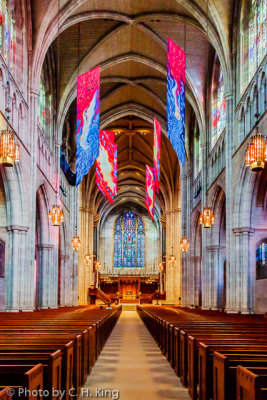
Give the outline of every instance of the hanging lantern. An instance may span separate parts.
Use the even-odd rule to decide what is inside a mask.
[[[267,152],[266,148],[267,144],[266,139],[263,135],[258,132],[257,134],[252,136],[248,147],[246,153],[246,166],[250,166],[251,171],[255,171],[254,172],[258,171],[263,170],[265,165],[265,161],[267,157]]]
[[[203,212],[204,213],[200,215],[199,223],[203,225],[204,228],[211,228],[211,225],[214,224],[215,221],[213,212],[212,211],[210,208],[204,208]]]
[[[101,267],[101,262],[100,261],[96,261],[95,266],[96,270],[99,270]]]
[[[72,245],[73,251],[78,251],[80,247],[81,242],[80,241],[79,236],[74,236],[72,242],[71,241]]]
[[[168,260],[170,265],[175,265],[176,261],[176,258],[174,254],[173,256],[173,246],[172,249],[172,254],[170,256]]]
[[[15,135],[13,131],[7,129],[7,130],[2,131],[0,135],[0,164],[1,164],[6,167],[10,167],[14,166],[15,162],[19,161],[20,157],[19,146],[16,142],[15,139]]]
[[[92,261],[92,259],[90,255],[88,254],[87,253],[84,257],[84,264],[86,265],[90,265]]]
[[[64,219],[63,210],[59,208],[61,207],[58,205],[53,205],[51,210],[49,213],[49,220],[51,220],[53,226],[59,226],[60,224],[60,223],[64,222]]]
[[[182,252],[187,252],[189,248],[190,244],[189,246],[189,242],[187,238],[187,237],[184,236],[181,241],[180,244],[180,248]]]
[[[163,262],[159,262],[158,267],[159,271],[162,271],[164,269],[164,265]]]

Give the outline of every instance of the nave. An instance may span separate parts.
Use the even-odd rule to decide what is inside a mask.
[[[84,388],[85,395],[88,389],[93,397],[96,393],[96,389],[100,388],[113,391],[113,399],[116,395],[116,391],[119,391],[119,398],[122,400],[145,400],[170,399],[185,400],[190,399],[187,391],[182,385],[172,369],[138,315],[136,311],[123,311],[102,352],[91,375],[89,377]]]
[[[176,306],[139,305],[135,310],[125,312],[126,305],[107,307],[89,306],[70,309],[14,314],[7,319],[4,313],[0,315],[3,322],[0,331],[0,400],[33,400],[37,398],[46,398],[50,400],[70,400],[74,398],[107,398],[127,400],[165,399],[220,400],[266,400],[267,390],[267,319],[262,316],[232,316],[213,311],[189,310]]]

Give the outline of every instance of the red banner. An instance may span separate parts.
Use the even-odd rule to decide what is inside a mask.
[[[111,204],[113,203],[113,198],[116,194],[117,190],[117,147],[114,142],[114,132],[103,131],[99,131],[99,156],[96,161],[96,183],[99,189],[108,199]]]
[[[155,188],[158,194],[159,194],[160,173],[160,163],[161,143],[161,126],[159,122],[158,122],[156,118],[154,118],[154,146],[153,165],[153,169],[155,184]]]
[[[153,172],[153,168],[148,166],[146,166],[146,186],[145,203],[148,211],[152,218],[154,219],[154,215],[155,197],[155,184]]]

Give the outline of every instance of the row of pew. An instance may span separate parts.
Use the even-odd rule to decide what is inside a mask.
[[[112,309],[102,308],[98,306],[84,306],[52,310],[43,310],[30,313],[0,313],[0,400],[23,399],[30,400],[43,397],[54,400],[62,398],[68,400],[72,397],[77,397],[93,367],[105,343],[117,321],[121,312],[121,306],[113,306]]]
[[[136,307],[139,315],[158,344],[175,372],[180,378],[183,385],[188,388],[189,395],[194,400],[267,400],[267,319],[262,316],[231,315],[215,312],[183,309],[178,307],[143,305]]]

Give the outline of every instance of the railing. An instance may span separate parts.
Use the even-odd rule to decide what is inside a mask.
[[[237,150],[242,143],[251,132],[256,123],[255,112],[256,114],[256,100],[258,96],[260,119],[266,111],[267,105],[267,88],[266,84],[267,68],[267,54],[261,64],[258,71],[254,76],[241,98],[236,107],[235,112],[236,116],[234,132],[234,150]]]
[[[70,210],[70,186],[64,174],[60,168],[60,197],[63,203],[68,210]]]
[[[38,134],[37,159],[37,164],[39,168],[45,176],[49,182],[53,183],[53,175],[54,157],[47,140],[41,130],[39,126],[38,126],[37,130]]]
[[[5,117],[6,113],[6,108],[8,104],[8,93],[10,93],[10,106],[11,110],[10,119],[10,123],[13,129],[19,138],[26,148],[30,149],[30,136],[28,130],[29,110],[28,105],[23,95],[15,81],[11,73],[10,76],[10,88],[8,91],[8,69],[6,64],[1,54],[0,55],[0,109]]]
[[[207,164],[207,180],[208,186],[209,188],[212,184],[217,178],[224,168],[225,166],[225,130],[224,130],[218,139],[216,143],[212,149],[208,157]]]
[[[201,171],[200,171],[195,179],[193,183],[193,209],[195,208],[197,204],[201,201],[202,185],[201,177],[202,177]]]

